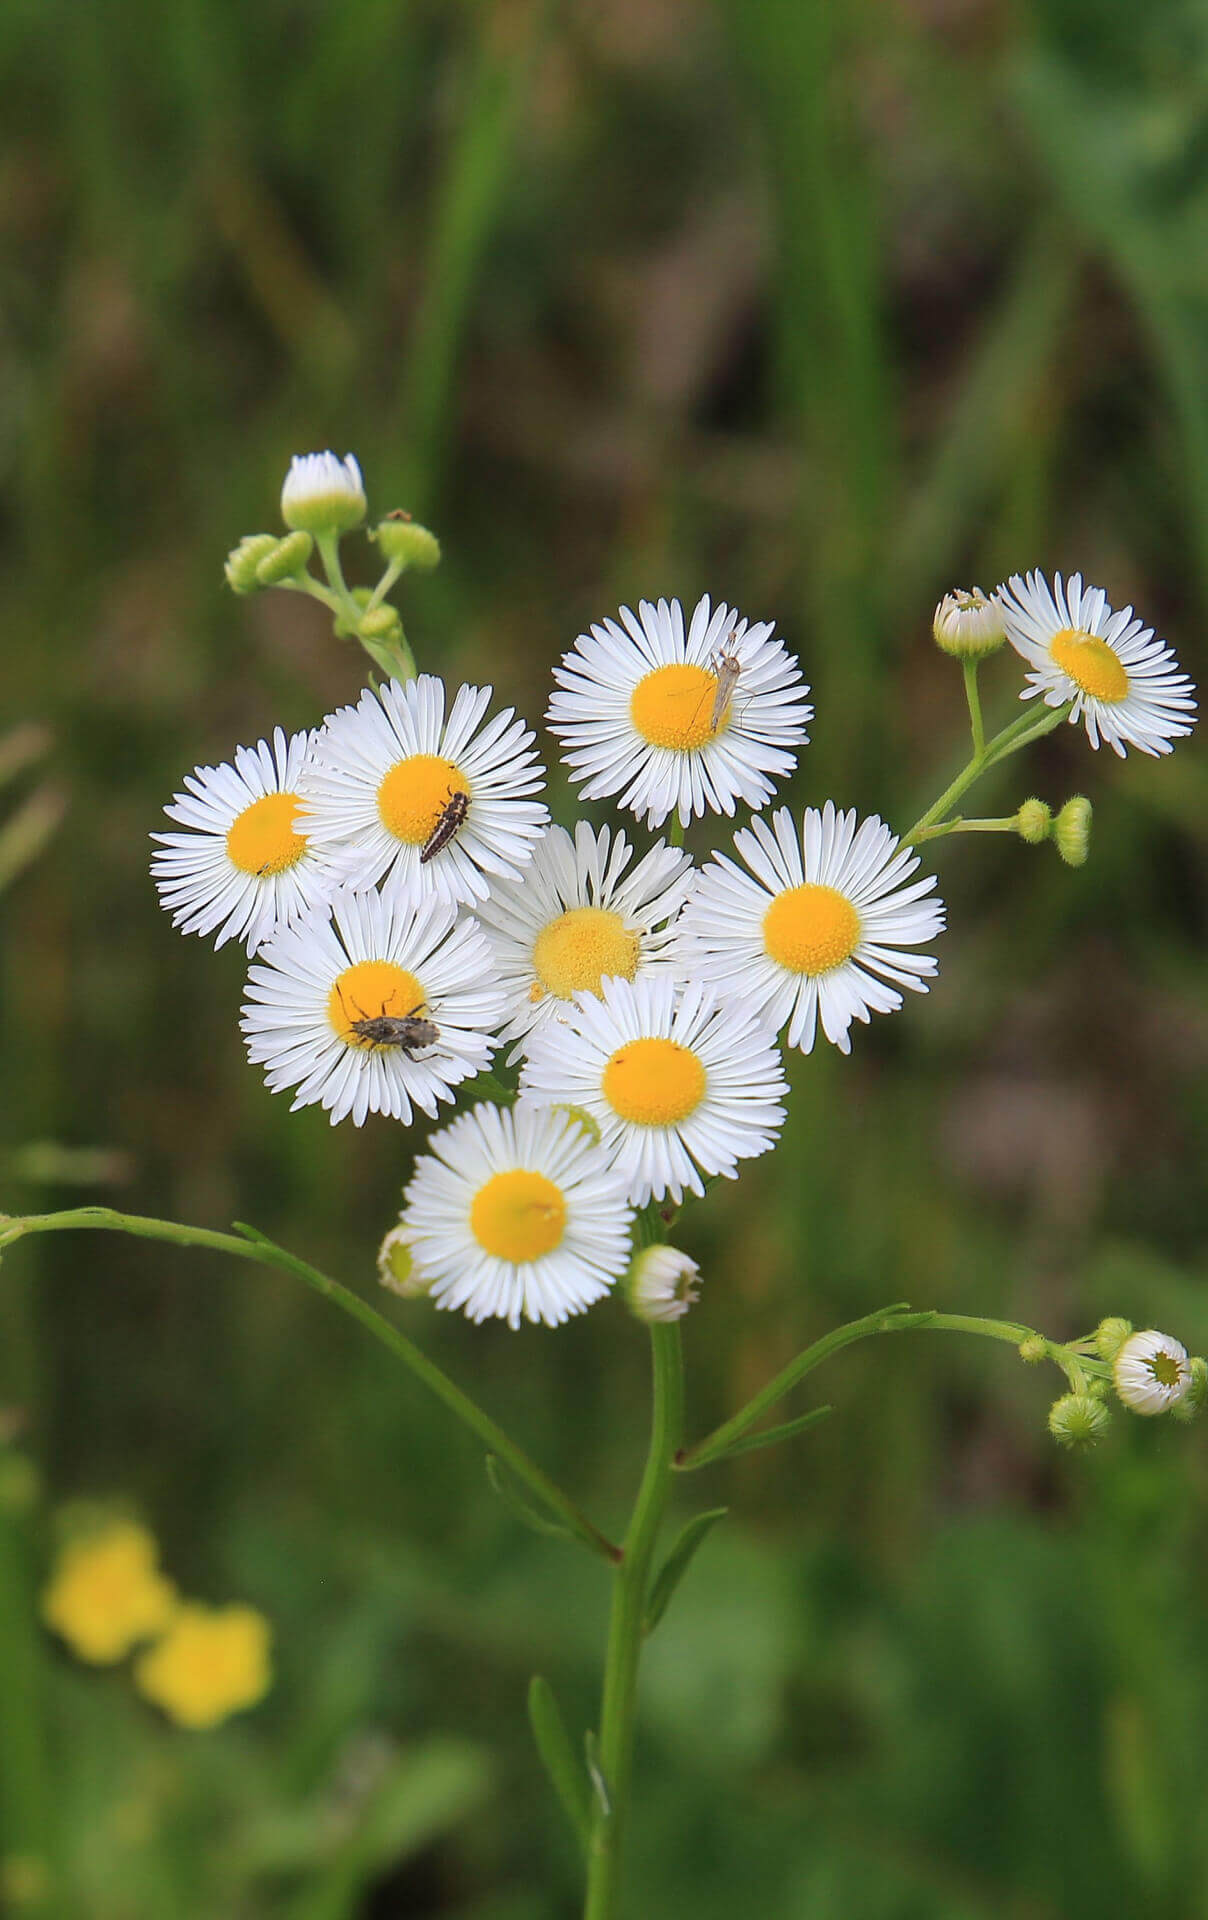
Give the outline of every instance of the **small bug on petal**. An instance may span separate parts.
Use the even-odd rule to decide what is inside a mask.
[[[430,836],[420,852],[419,858],[420,864],[426,864],[448,844],[464,823],[469,812],[470,796],[466,791],[450,791],[449,798]]]

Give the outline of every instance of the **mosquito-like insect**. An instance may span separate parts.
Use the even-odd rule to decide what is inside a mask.
[[[420,864],[425,864],[448,845],[465,821],[469,811],[470,797],[466,791],[451,791],[447,801],[430,836],[420,852],[419,858]]]
[[[398,1047],[411,1058],[421,1049],[435,1044],[439,1038],[440,1029],[433,1021],[420,1017],[425,1004],[422,1000],[408,1014],[400,1016],[386,1013],[385,1003],[377,1016],[365,1015],[362,1009],[356,1008],[358,1018],[349,1020],[350,1031],[365,1047],[388,1048]],[[347,1018],[347,1008],[341,987],[338,992]]]
[[[710,670],[716,677],[716,686],[713,706],[708,729],[709,735],[716,733],[730,706],[735,688],[742,672],[742,663],[737,653],[732,650],[737,629],[729,634],[724,649],[719,652],[710,663]]]

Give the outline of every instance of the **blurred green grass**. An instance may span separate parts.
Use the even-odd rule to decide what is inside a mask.
[[[147,837],[183,771],[271,728],[304,726],[358,690],[360,666],[288,597],[234,602],[220,560],[241,533],[268,524],[290,452],[356,449],[378,504],[406,503],[438,527],[448,558],[403,609],[424,665],[484,677],[536,718],[556,653],[622,598],[708,590],[777,623],[805,660],[819,715],[793,794],[908,818],[961,750],[959,690],[926,639],[931,604],[948,585],[1033,565],[1082,569],[1161,628],[1198,678],[1208,578],[1208,21],[1192,0],[1125,13],[1086,0],[829,8],[824,0],[456,5],[16,0],[0,12],[0,437],[3,725],[45,724],[68,819],[3,899],[0,1142],[8,1210],[93,1198],[217,1225],[242,1216],[365,1289],[416,1140],[288,1113],[245,1066],[235,1023],[243,964],[173,934],[146,879]],[[0,1404],[22,1409],[47,1502],[114,1490],[141,1502],[182,1585],[261,1605],[276,1621],[281,1679],[259,1715],[196,1740],[158,1725],[111,1683],[40,1647],[44,1745],[0,1776],[0,1830],[55,1849],[64,1920],[423,1915],[542,1920],[574,1911],[575,1866],[526,1738],[523,1688],[539,1666],[586,1724],[606,1600],[595,1569],[516,1532],[470,1445],[357,1337],[278,1280],[149,1245],[65,1237],[11,1255],[0,1286]],[[1198,1434],[1123,1427],[1091,1462],[1056,1460],[1042,1428],[1047,1386],[999,1353],[924,1339],[853,1352],[824,1383],[841,1413],[800,1446],[714,1471],[702,1492],[739,1509],[707,1546],[650,1653],[633,1882],[645,1913],[876,1920],[1079,1920],[1103,1910],[1181,1920],[1204,1906],[1205,1468]],[[1111,1309],[1204,1344],[1205,774],[1194,742],[1163,766],[1108,764],[1070,730],[1045,743],[1026,777],[1046,799],[1092,793],[1097,840],[1086,870],[998,841],[935,849],[951,919],[936,990],[838,1058],[799,1061],[786,1143],[685,1226],[707,1284],[687,1331],[694,1426],[702,1430],[809,1336],[894,1297],[1076,1330]],[[406,1309],[431,1351],[615,1525],[643,1446],[646,1354],[617,1307],[553,1334],[484,1329]],[[37,1142],[120,1149],[116,1187],[35,1183]],[[5,1551],[40,1565],[44,1517],[5,1521]],[[10,1622],[0,1672],[33,1678],[31,1645]],[[1013,672],[995,662],[990,699],[1010,706]]]

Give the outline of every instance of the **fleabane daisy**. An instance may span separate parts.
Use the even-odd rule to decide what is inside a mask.
[[[1137,1414],[1152,1417],[1178,1405],[1192,1385],[1192,1366],[1186,1347],[1172,1337],[1153,1329],[1130,1334],[1121,1344],[1112,1363],[1114,1385],[1121,1401]]]
[[[281,512],[287,527],[318,535],[338,534],[358,526],[365,516],[367,504],[359,463],[350,452],[342,462],[332,451],[293,457],[282,489]]]
[[[405,684],[393,681],[328,717],[317,741],[306,789],[311,837],[340,865],[341,877],[360,887],[381,884],[414,897],[433,895],[452,904],[484,900],[491,880],[516,878],[529,863],[534,845],[549,822],[545,804],[529,797],[544,788],[544,774],[533,748],[534,735],[509,707],[480,728],[493,689],[461,685],[446,719],[444,683],[435,676],[421,675]]]
[[[695,973],[724,992],[738,995],[778,1033],[787,1026],[787,1045],[811,1052],[819,1019],[826,1038],[848,1053],[851,1023],[902,1006],[900,987],[926,992],[925,978],[937,972],[934,957],[901,951],[933,938],[945,925],[942,901],[926,898],[937,884],[934,877],[912,880],[920,861],[875,815],[858,825],[855,811],[838,812],[829,800],[821,811],[807,809],[799,832],[787,807],[735,834],[734,846],[750,872],[718,853],[700,874],[682,922],[684,943]]]
[[[586,1113],[599,1126],[601,1147],[624,1175],[635,1206],[668,1196],[679,1204],[685,1192],[704,1194],[703,1176],[737,1177],[738,1162],[771,1149],[785,1117],[780,1101],[786,1090],[781,1060],[770,1031],[746,1007],[695,984],[679,987],[666,976],[637,980],[605,979],[599,997],[580,992],[558,1021],[532,1037],[521,1075],[521,1096],[546,1106],[561,1103]]]
[[[190,831],[152,834],[159,845],[150,867],[162,904],[182,931],[207,936],[217,929],[216,948],[233,938],[244,940],[249,957],[273,933],[322,899],[332,886],[332,867],[310,839],[300,787],[315,742],[313,733],[298,733],[288,740],[278,727],[271,741],[236,748],[231,764],[197,767],[164,812]]]
[[[680,602],[641,602],[636,616],[628,607],[580,637],[557,669],[547,718],[586,800],[619,794],[619,802],[655,828],[675,812],[683,825],[709,810],[733,816],[739,802],[756,809],[770,798],[775,781],[792,772],[812,714],[797,662],[772,635],[772,622],[750,623],[723,603],[713,609],[707,595],[697,604],[686,629]]]
[[[539,843],[522,881],[498,883],[477,912],[494,951],[496,977],[509,996],[509,1019],[503,1037],[521,1041],[556,1016],[577,991],[599,992],[604,977],[635,978],[662,972],[678,978],[674,922],[690,891],[694,872],[689,855],[660,842],[630,869],[633,851],[623,832],[577,823],[573,839],[564,828],[553,826]]]
[[[1084,723],[1092,748],[1105,741],[1122,758],[1129,746],[1155,757],[1171,752],[1173,740],[1191,734],[1196,708],[1193,682],[1178,669],[1174,654],[1133,613],[1131,606],[1113,613],[1101,588],[1083,587],[1081,575],[1055,576],[1052,589],[1039,571],[1013,577],[996,591],[1010,642],[1031,668],[1021,699],[1040,696],[1050,708],[1072,701],[1071,724]]]
[[[358,1127],[373,1112],[411,1123],[413,1107],[434,1118],[440,1101],[452,1101],[452,1087],[486,1067],[495,1044],[491,1036],[502,1018],[505,997],[491,980],[490,949],[472,918],[456,919],[456,908],[436,900],[410,902],[346,888],[335,894],[327,909],[310,914],[269,942],[250,972],[241,1022],[251,1062],[263,1065],[270,1090],[296,1089],[292,1109],[319,1102],[335,1123],[350,1115]]]
[[[561,1114],[521,1103],[509,1110],[481,1102],[431,1138],[405,1191],[401,1222],[417,1277],[440,1308],[460,1309],[475,1322],[497,1316],[516,1329],[522,1318],[554,1327],[604,1296],[627,1267],[632,1216],[622,1179],[580,1125]]]

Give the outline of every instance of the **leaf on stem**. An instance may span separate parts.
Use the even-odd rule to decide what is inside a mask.
[[[721,1452],[710,1456],[709,1464],[779,1443],[795,1436],[813,1427],[834,1411],[833,1406],[827,1404],[756,1434],[739,1438]]]
[[[611,1818],[613,1810],[612,1798],[608,1782],[599,1758],[598,1743],[595,1731],[588,1729],[584,1739],[585,1759],[599,1813],[606,1820]]]
[[[489,1452],[485,1457],[486,1474],[493,1489],[523,1524],[543,1535],[565,1539],[574,1539],[575,1535],[568,1526],[531,1506],[520,1492],[512,1477],[508,1474],[495,1454]]]
[[[643,1623],[643,1634],[650,1635],[659,1623],[674,1592],[687,1570],[697,1551],[715,1524],[729,1513],[726,1506],[697,1514],[684,1525],[652,1585]]]
[[[591,1789],[573,1748],[552,1688],[542,1675],[534,1675],[530,1683],[527,1702],[529,1718],[536,1746],[552,1786],[582,1845],[587,1846],[592,1822]]]

